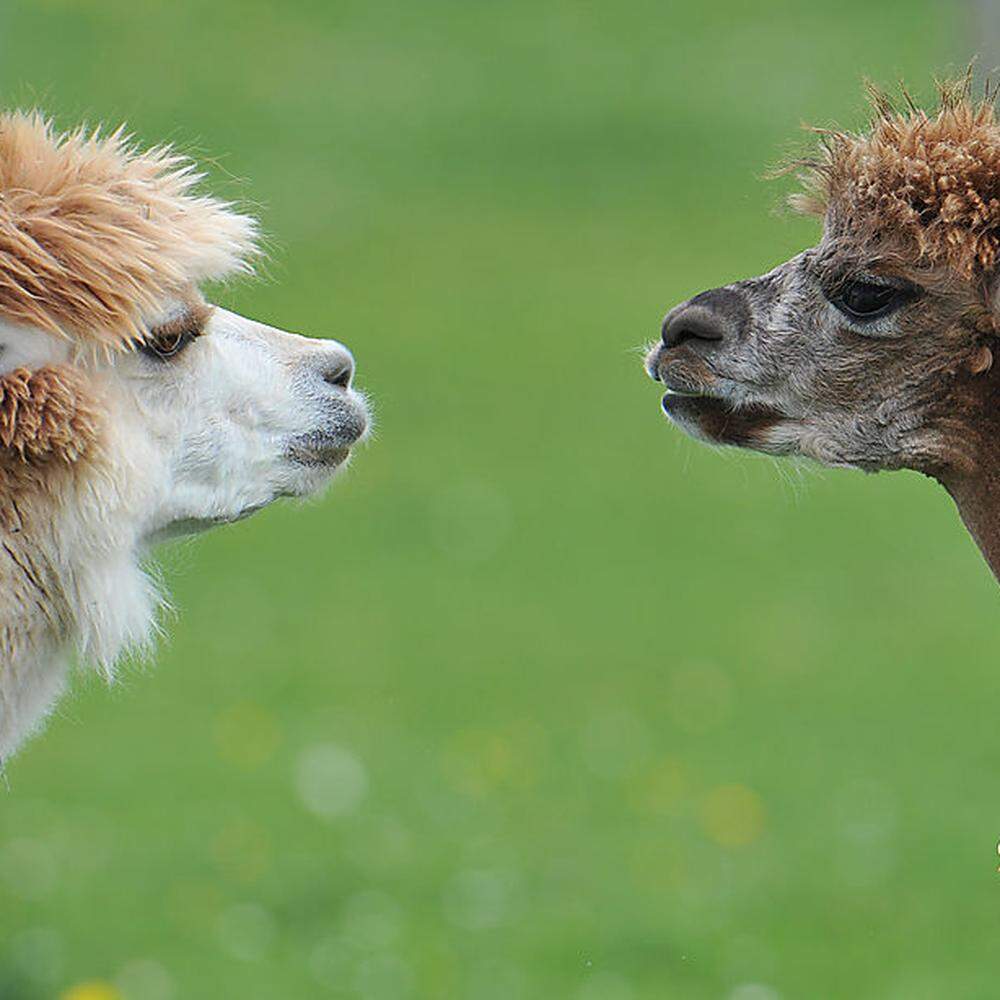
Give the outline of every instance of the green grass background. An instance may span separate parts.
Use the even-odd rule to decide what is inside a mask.
[[[5,104],[41,103],[63,123],[127,120],[144,142],[168,138],[212,158],[211,187],[257,205],[274,247],[264,279],[224,289],[221,301],[261,320],[349,343],[378,413],[378,433],[326,498],[303,507],[283,506],[159,556],[179,613],[153,669],[129,668],[112,690],[84,678],[43,735],[11,762],[0,798],[0,996],[8,1000],[358,997],[583,1000],[992,997],[1000,974],[1000,767],[997,589],[943,493],[919,477],[802,470],[697,446],[666,426],[637,351],[668,306],[704,288],[763,271],[815,238],[815,225],[773,211],[787,185],[759,180],[808,122],[863,121],[862,76],[931,93],[930,74],[964,64],[968,39],[953,7],[926,1],[804,3],[346,2],[8,0],[0,14],[0,83]]]

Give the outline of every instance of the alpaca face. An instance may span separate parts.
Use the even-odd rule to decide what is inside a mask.
[[[179,305],[152,332],[161,343],[118,358],[102,378],[114,409],[138,415],[139,419],[125,422],[136,437],[134,453],[144,455],[144,478],[157,484],[145,516],[144,535],[155,540],[239,519],[282,497],[301,497],[317,491],[347,460],[352,446],[364,436],[369,422],[363,397],[351,388],[354,366],[350,351],[335,341],[311,339],[283,332],[223,310]]]
[[[47,332],[0,321],[0,641],[0,763],[15,750],[53,704],[61,690],[69,651],[109,676],[124,650],[150,646],[160,596],[140,566],[150,543],[247,516],[280,497],[308,495],[323,486],[347,460],[351,448],[366,432],[368,417],[363,397],[351,388],[354,360],[341,344],[286,333],[220,309],[209,309],[191,294],[156,314],[143,347],[111,355],[85,350]]]
[[[318,490],[348,458],[352,446],[367,432],[368,416],[363,397],[351,388],[354,366],[350,351],[335,341],[311,339],[284,332],[193,300],[176,302],[150,324],[150,336],[143,348],[89,364],[70,359],[69,346],[44,332],[6,327],[0,334],[0,372],[16,369],[71,371],[82,379],[85,393],[100,416],[102,461],[115,468],[131,500],[128,514],[141,541],[154,541],[239,519],[282,497],[304,496]]]
[[[231,205],[196,190],[200,177],[193,163],[165,146],[142,151],[120,130],[58,133],[40,114],[0,113],[0,763],[17,748],[55,703],[72,660],[113,675],[116,662],[127,650],[149,648],[162,597],[141,566],[151,543],[245,517],[280,497],[306,496],[324,485],[367,431],[365,399],[352,389],[353,358],[339,343],[292,335],[203,303],[200,284],[251,272],[259,250],[257,222]]]
[[[886,95],[872,91],[873,117],[866,132],[823,130],[817,154],[798,163],[806,189],[790,199],[793,207],[824,220],[821,243],[764,275],[703,293],[668,313],[660,342],[647,356],[647,370],[669,390],[662,403],[667,415],[684,430],[709,442],[742,446],[773,454],[800,454],[831,464],[874,470],[907,467],[944,479],[973,467],[971,438],[981,436],[982,416],[996,413],[994,379],[986,379],[1000,322],[1000,127],[992,101],[973,102],[968,78],[940,85],[939,106],[931,113],[918,108],[904,91],[905,107],[898,111]]]
[[[990,321],[978,290],[940,269],[908,270],[867,255],[852,255],[835,233],[828,233],[820,244],[763,275],[700,294],[670,311],[664,321],[661,341],[647,355],[647,371],[667,388],[662,406],[669,419],[691,435],[711,443],[741,446],[776,455],[803,455],[831,465],[854,466],[869,470],[906,467],[933,472],[949,457],[951,426],[947,402],[959,387],[987,367],[992,359],[985,344]]]

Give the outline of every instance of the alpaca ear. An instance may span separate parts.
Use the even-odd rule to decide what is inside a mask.
[[[66,366],[40,368],[34,371],[21,367],[0,375],[0,454],[13,455],[23,461],[43,461],[50,458],[59,458],[68,463],[74,463],[89,450],[97,436],[98,410],[90,398],[86,385],[75,370]]]
[[[974,375],[984,374],[990,370],[993,364],[993,350],[988,344],[981,344],[968,360],[967,365],[970,372]]]

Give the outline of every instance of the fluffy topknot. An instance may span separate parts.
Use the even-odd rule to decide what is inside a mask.
[[[971,97],[971,74],[962,79],[939,84],[939,104],[931,113],[920,109],[903,89],[905,108],[898,110],[884,92],[869,87],[873,114],[867,134],[820,130],[822,146],[817,158],[799,161],[795,166],[804,167],[804,192],[791,197],[793,208],[825,218],[832,233],[881,251],[891,250],[916,265],[947,265],[967,279],[994,271],[1000,254],[1000,129],[990,88],[981,101]]]
[[[226,202],[193,193],[200,176],[189,160],[163,145],[143,152],[120,129],[109,136],[83,130],[61,135],[38,113],[0,114],[0,318],[31,325],[80,341],[122,349],[145,335],[144,320],[162,309],[165,300],[198,282],[248,270],[257,249],[257,224],[253,218],[238,213]]]

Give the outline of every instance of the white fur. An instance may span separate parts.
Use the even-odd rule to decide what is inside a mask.
[[[72,362],[86,368],[104,416],[99,459],[86,462],[84,476],[45,519],[34,519],[24,531],[0,532],[1,582],[14,581],[0,593],[0,760],[10,755],[48,712],[63,688],[67,666],[74,657],[112,677],[115,662],[126,650],[150,643],[160,597],[139,564],[152,542],[243,517],[283,496],[305,496],[321,487],[367,428],[364,399],[346,385],[333,384],[332,375],[353,364],[347,349],[333,341],[305,339],[216,308],[199,337],[174,359],[161,361],[138,352],[97,359],[74,358]],[[41,331],[0,324],[0,374],[15,368],[68,363],[68,343]],[[160,320],[185,307],[175,303]]]

